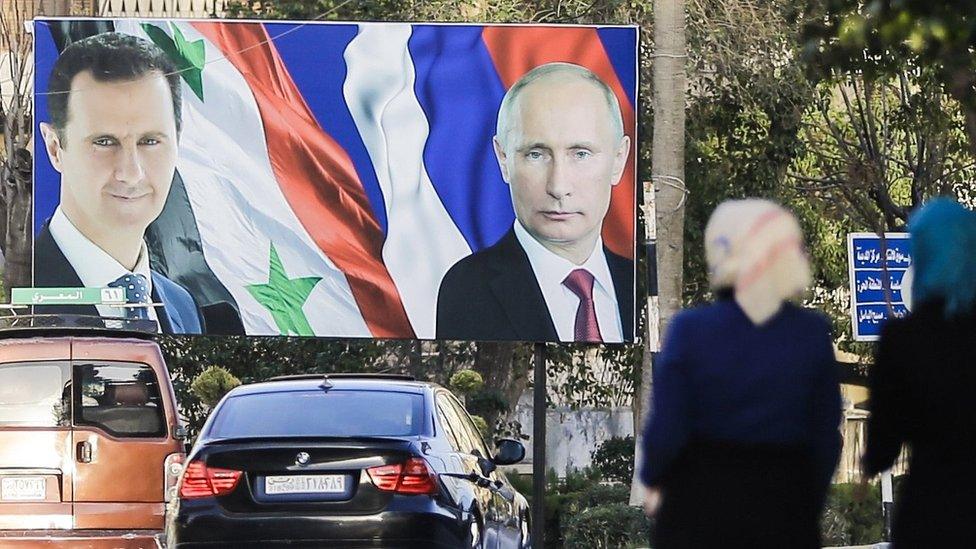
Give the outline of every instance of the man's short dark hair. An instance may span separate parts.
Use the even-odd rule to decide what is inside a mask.
[[[48,107],[52,125],[61,135],[69,120],[68,106],[72,79],[81,72],[90,71],[95,80],[101,82],[111,82],[135,80],[155,71],[165,75],[170,89],[177,132],[181,131],[181,116],[182,106],[180,77],[174,64],[161,48],[149,41],[135,36],[120,33],[110,32],[92,36],[70,44],[61,54],[55,63],[48,84]]]

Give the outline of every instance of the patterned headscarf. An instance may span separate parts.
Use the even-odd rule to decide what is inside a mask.
[[[716,290],[734,289],[735,300],[753,323],[757,325],[763,324],[778,312],[784,301],[799,295],[811,284],[811,268],[804,248],[802,233],[795,217],[788,210],[770,201],[761,199],[728,200],[718,206],[708,222],[705,233],[705,249],[711,287]]]

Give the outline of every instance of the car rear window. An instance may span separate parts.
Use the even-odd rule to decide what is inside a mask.
[[[217,438],[314,436],[345,437],[376,436],[410,436],[419,434],[423,411],[423,397],[419,394],[390,391],[334,390],[323,390],[252,394],[231,397],[218,409],[208,435]]]
[[[0,426],[41,427],[69,426],[71,420],[70,397],[70,371],[67,363],[49,362],[37,362],[35,363],[16,363],[0,364]]]

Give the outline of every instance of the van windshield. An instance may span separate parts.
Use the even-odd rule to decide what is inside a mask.
[[[70,406],[70,371],[67,363],[51,362],[21,363],[0,364],[0,426],[50,427],[69,426],[71,417]]]

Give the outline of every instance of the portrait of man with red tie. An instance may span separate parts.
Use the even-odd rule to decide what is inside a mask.
[[[493,145],[503,179],[509,186],[516,219],[512,228],[497,243],[460,260],[446,274],[439,289],[437,311],[437,339],[548,341],[610,343],[634,341],[634,262],[612,252],[603,245],[601,230],[610,204],[611,188],[619,183],[631,149],[629,137],[625,135],[619,103],[611,89],[587,68],[567,63],[548,63],[529,71],[508,90],[501,103]]]

